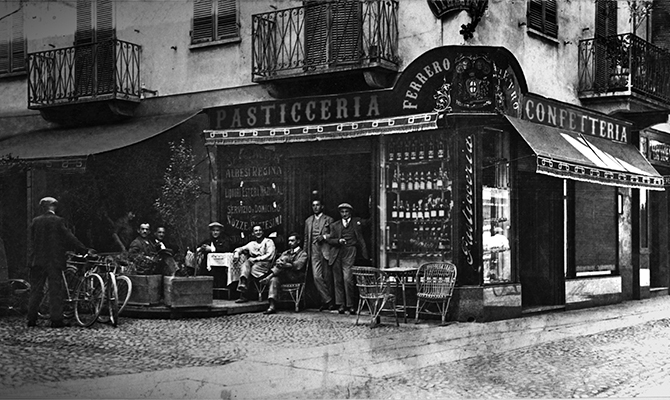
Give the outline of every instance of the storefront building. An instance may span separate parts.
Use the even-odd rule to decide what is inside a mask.
[[[372,220],[368,234],[372,263],[378,267],[415,266],[431,261],[451,261],[458,267],[458,281],[449,316],[450,320],[485,321],[516,317],[528,312],[559,308],[575,308],[620,302],[624,285],[633,285],[631,214],[633,191],[663,191],[663,179],[632,143],[631,124],[609,116],[529,93],[523,72],[513,54],[502,47],[476,46],[443,46],[424,53],[405,68],[393,88],[338,95],[286,99],[208,108],[211,129],[204,131],[206,144],[214,149],[210,162],[218,175],[211,185],[218,195],[216,209],[229,234],[244,243],[253,224],[261,224],[267,233],[276,232],[279,243],[291,231],[301,232],[314,195],[324,200],[327,214],[337,218],[336,204],[347,202],[354,206],[354,215]]]

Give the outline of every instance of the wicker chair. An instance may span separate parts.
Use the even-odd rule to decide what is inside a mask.
[[[380,314],[386,303],[390,303],[392,307],[395,317],[397,327],[399,324],[394,295],[389,292],[391,288],[388,281],[384,276],[377,268],[369,267],[355,267],[352,272],[356,279],[356,283],[359,293],[359,302],[358,306],[356,323],[357,325],[364,303],[370,312],[371,318],[370,328],[376,326]]]
[[[283,294],[288,294],[295,306],[295,312],[300,312],[300,304],[302,300],[305,287],[305,281],[298,283],[284,283],[280,285],[280,292]]]
[[[418,322],[420,312],[428,314],[435,314],[422,309],[429,303],[435,303],[442,320],[442,324],[445,324],[446,316],[456,280],[457,274],[457,270],[454,264],[446,262],[440,263],[427,263],[420,266],[416,274],[417,296],[417,306],[415,316],[415,323]]]

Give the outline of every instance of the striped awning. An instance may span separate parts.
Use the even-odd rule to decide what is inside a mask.
[[[438,113],[419,114],[361,121],[287,127],[278,127],[254,129],[232,130],[205,130],[205,145],[220,145],[265,144],[275,144],[355,138],[368,136],[394,134],[437,129],[438,123]]]
[[[616,142],[603,138],[580,134],[511,117],[506,117],[516,130],[536,155],[536,172],[551,176],[612,186],[658,190],[664,190],[664,179],[636,148],[631,144]]]

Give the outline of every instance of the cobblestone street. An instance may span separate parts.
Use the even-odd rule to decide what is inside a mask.
[[[282,313],[268,316],[261,314],[245,314],[211,318],[170,320],[122,318],[118,329],[106,324],[96,323],[90,328],[73,327],[61,329],[39,328],[29,329],[25,327],[25,320],[17,317],[0,318],[0,375],[2,387],[16,387],[26,384],[134,373],[186,367],[222,365],[279,348],[299,349],[364,338],[369,338],[418,329],[412,324],[396,326],[389,324],[371,330],[364,324],[354,325],[355,317],[313,312],[300,314]]]
[[[386,317],[382,326],[371,329],[364,323],[354,326],[354,317],[308,310],[300,313],[284,312],[269,316],[258,313],[209,318],[172,320],[123,318],[118,328],[98,323],[91,328],[50,329],[43,327],[28,329],[20,317],[0,318],[0,397],[131,398],[392,398],[612,398],[649,397],[649,388],[670,384],[670,299],[663,298],[593,309],[540,315],[489,323],[455,323],[442,328],[433,322],[416,325],[401,323],[398,328]]]
[[[486,355],[371,380],[360,386],[305,393],[303,398],[373,398],[394,399],[427,398],[558,398],[610,397],[621,398],[637,397],[651,386],[664,383],[670,378],[670,320],[666,319],[636,326],[608,331],[599,334],[567,339],[498,354]],[[669,392],[665,398],[670,398]]]

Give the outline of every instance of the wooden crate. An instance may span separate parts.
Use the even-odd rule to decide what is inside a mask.
[[[132,289],[131,296],[127,304],[136,305],[151,305],[160,304],[163,296],[163,292],[162,275],[127,275],[130,279],[132,283]]]
[[[165,276],[163,280],[164,301],[165,305],[172,307],[186,307],[209,306],[213,304],[213,276],[181,277],[171,277]]]

